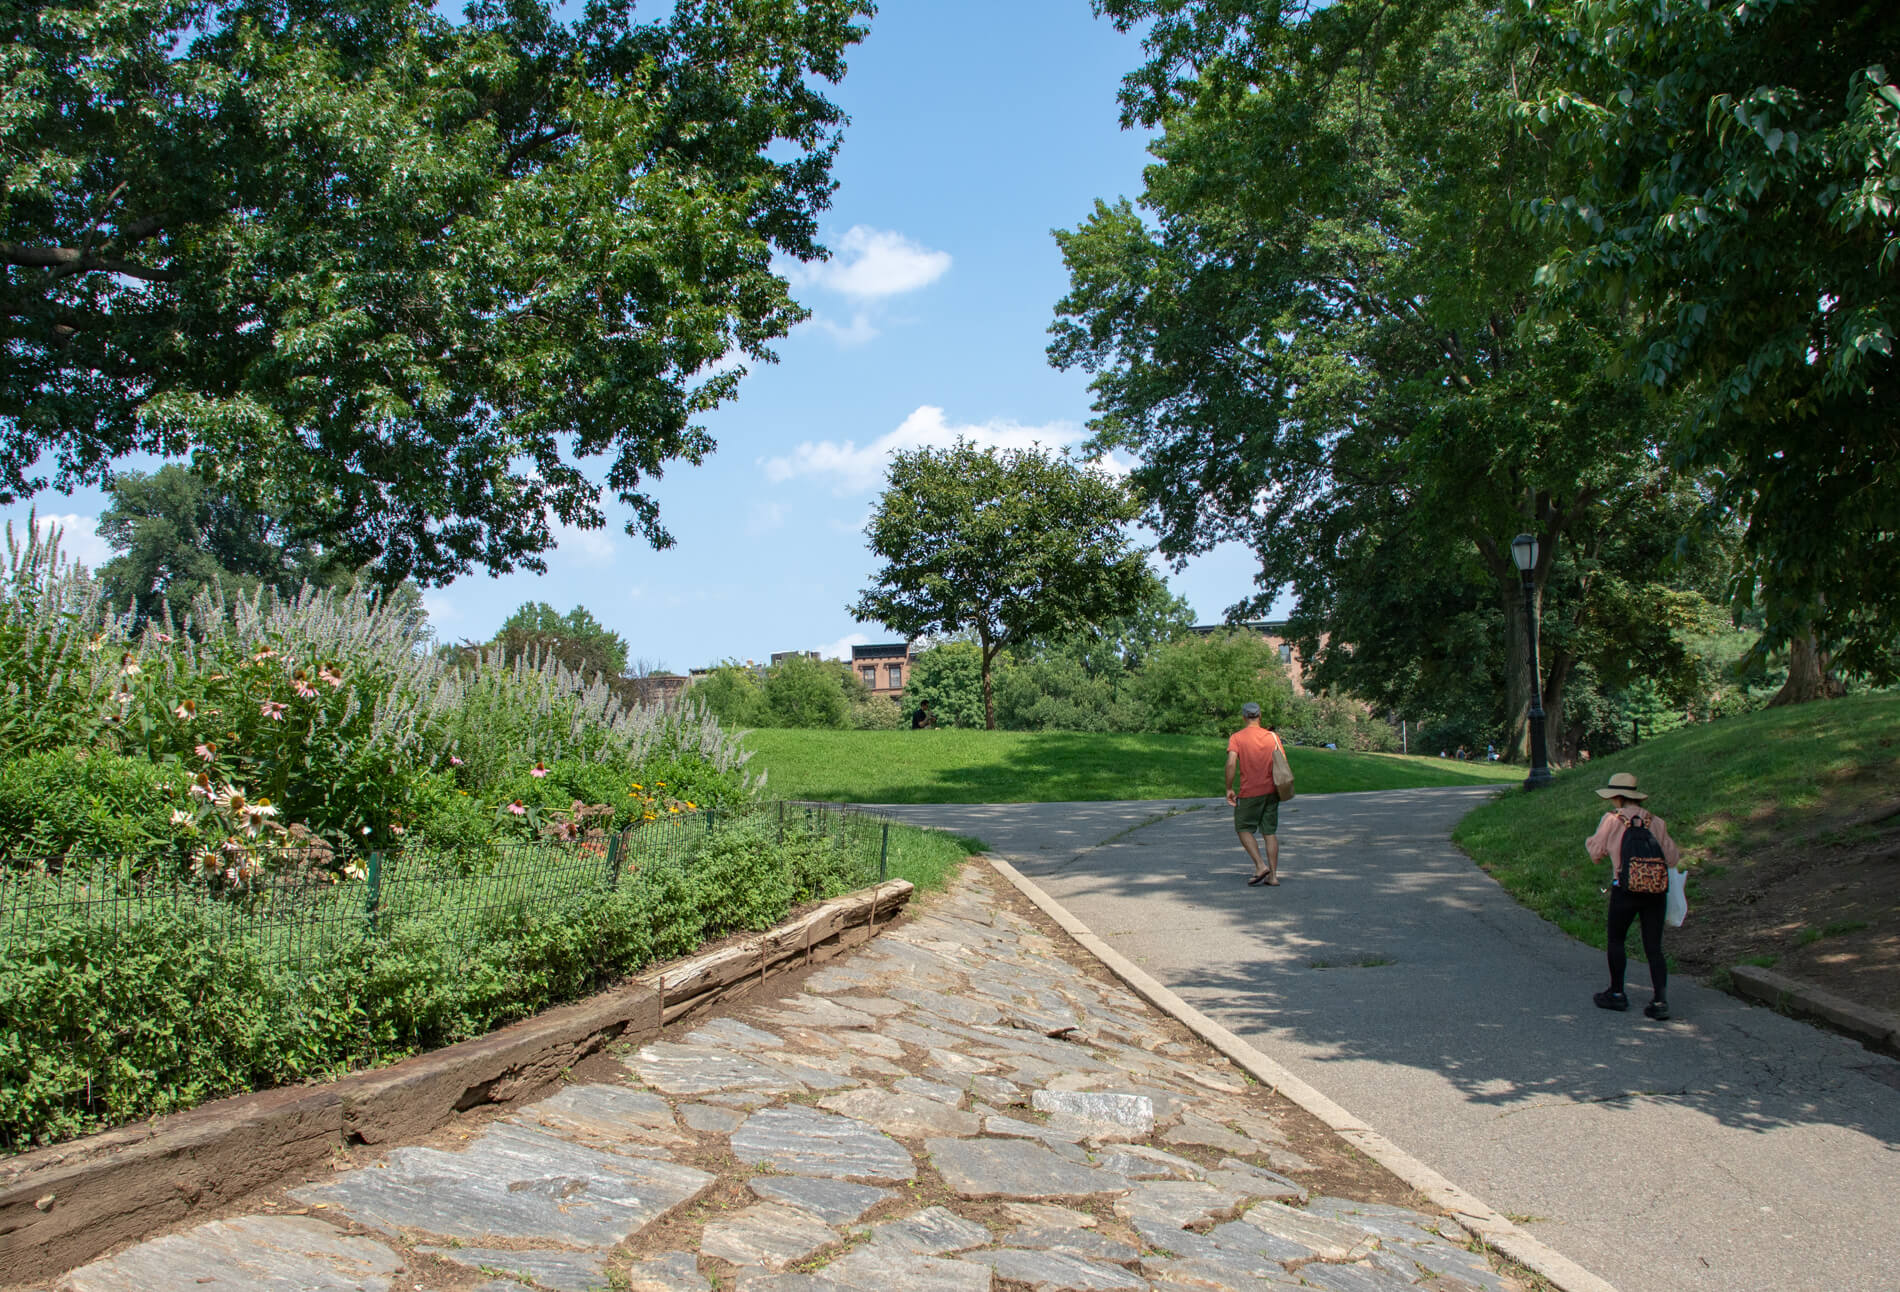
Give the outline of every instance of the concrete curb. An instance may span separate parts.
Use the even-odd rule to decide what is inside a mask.
[[[560,1082],[565,1069],[611,1042],[652,1040],[667,1026],[742,995],[779,974],[826,961],[868,940],[904,909],[914,890],[906,880],[890,880],[832,900],[758,935],[669,964],[584,1001],[553,1008],[489,1034],[324,1084],[255,1092],[16,1156],[0,1164],[0,1283],[55,1275],[119,1246],[187,1221],[290,1176],[318,1169],[342,1146],[387,1144],[422,1137],[469,1108],[527,1102]]]
[[[1787,1014],[1813,1021],[1861,1042],[1868,1048],[1900,1058],[1900,1015],[1861,1005],[1813,985],[1767,969],[1740,964],[1729,970],[1736,994]]]
[[[1536,1239],[1480,1200],[1383,1137],[1331,1099],[1193,1007],[1110,946],[1070,912],[1003,859],[992,855],[985,858],[991,866],[1130,988],[1183,1025],[1263,1083],[1321,1120],[1349,1143],[1442,1208],[1489,1245],[1543,1277],[1562,1292],[1618,1292],[1612,1284]]]

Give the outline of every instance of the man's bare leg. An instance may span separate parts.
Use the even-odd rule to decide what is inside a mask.
[[[1253,865],[1255,877],[1272,874],[1270,864],[1263,861],[1260,845],[1258,840],[1252,832],[1244,831],[1237,831],[1238,836]],[[1268,844],[1270,855],[1277,860],[1277,851],[1275,840],[1269,835]]]
[[[1265,835],[1266,872],[1270,880],[1277,879],[1277,873],[1279,850],[1277,834]]]

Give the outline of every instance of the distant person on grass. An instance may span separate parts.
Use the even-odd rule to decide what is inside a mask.
[[[1247,882],[1251,886],[1279,886],[1277,874],[1279,851],[1277,832],[1279,800],[1273,776],[1273,755],[1280,742],[1278,736],[1260,725],[1261,706],[1253,701],[1242,705],[1243,727],[1230,737],[1226,765],[1226,801],[1234,807],[1234,827],[1255,871]]]
[[[1632,922],[1640,918],[1642,939],[1651,979],[1654,999],[1642,1012],[1651,1019],[1666,1020],[1670,1015],[1666,997],[1667,971],[1662,944],[1666,902],[1666,875],[1663,891],[1641,891],[1654,885],[1639,874],[1632,881],[1632,863],[1644,870],[1643,862],[1659,859],[1671,870],[1681,863],[1681,851],[1670,837],[1665,822],[1642,806],[1648,794],[1640,789],[1635,774],[1623,772],[1612,775],[1607,786],[1595,792],[1613,804],[1585,845],[1592,860],[1612,862],[1612,880],[1608,900],[1607,948],[1610,988],[1593,996],[1597,1007],[1624,1012],[1630,1005],[1625,989],[1626,939]]]

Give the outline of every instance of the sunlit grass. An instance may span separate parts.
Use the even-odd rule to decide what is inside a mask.
[[[756,754],[748,767],[768,771],[765,792],[772,797],[866,803],[1102,801],[1212,797],[1222,794],[1226,742],[1217,738],[1172,735],[1105,735],[1057,732],[992,732],[953,729],[924,731],[776,730],[751,731],[743,743]],[[1522,780],[1523,769],[1494,764],[1293,747],[1288,753],[1299,793],[1314,794]]]

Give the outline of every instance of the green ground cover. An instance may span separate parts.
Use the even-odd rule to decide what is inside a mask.
[[[1603,908],[1607,869],[1588,860],[1582,847],[1607,805],[1593,792],[1616,771],[1632,771],[1687,856],[1708,866],[1688,887],[1692,914],[1697,907],[1698,889],[1766,843],[1798,837],[1816,824],[1884,795],[1891,799],[1900,767],[1900,693],[1797,705],[1688,728],[1558,775],[1553,786],[1537,793],[1508,793],[1468,814],[1453,833],[1456,842],[1521,902],[1591,946],[1604,946]]]
[[[746,770],[767,772],[765,792],[773,797],[861,803],[1057,802],[1212,797],[1223,793],[1224,741],[1188,735],[1013,732],[949,729],[925,731],[853,731],[762,729],[748,733],[742,742],[754,755]],[[1355,753],[1302,747],[1288,751],[1300,794],[1311,794],[1519,781],[1522,768],[1412,756]]]

